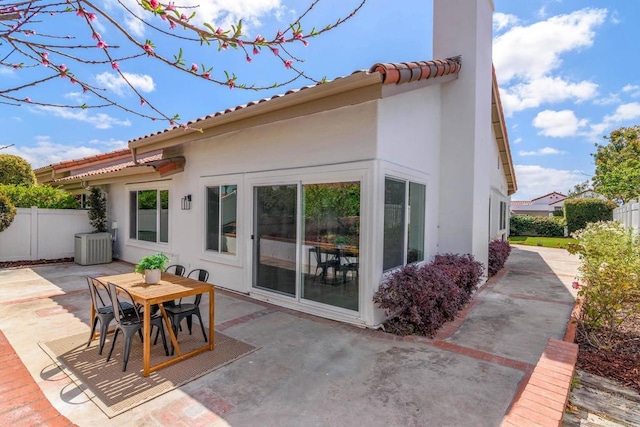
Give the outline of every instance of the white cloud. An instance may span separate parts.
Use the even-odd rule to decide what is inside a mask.
[[[639,90],[640,90],[640,86],[633,84],[626,84],[622,89],[623,92],[635,92]]]
[[[536,156],[553,155],[566,154],[566,152],[550,147],[545,147],[538,150],[532,151],[524,151],[520,150],[518,154],[521,156]]]
[[[499,31],[507,27],[510,27],[519,23],[519,18],[514,15],[497,12],[493,14],[493,27],[494,31]]]
[[[513,142],[513,144],[518,144],[522,142],[522,138],[520,137],[516,138]]]
[[[121,96],[128,87],[127,83],[119,74],[110,72],[104,72],[95,76],[99,84],[103,86],[107,89]],[[155,90],[155,84],[152,77],[148,75],[123,72],[124,77],[128,80],[130,84],[138,90],[147,93]]]
[[[0,66],[0,75],[9,76],[11,76],[15,75],[15,70],[12,68],[5,66]]]
[[[513,200],[530,200],[536,197],[555,191],[561,192],[565,194],[577,184],[583,182],[587,179],[586,175],[580,170],[566,170],[550,168],[546,168],[538,165],[515,165],[518,187],[517,193],[513,196]]]
[[[503,107],[505,111],[505,115],[509,117],[515,112],[521,111],[530,108],[535,108],[545,103],[556,103],[571,100],[579,102],[594,98],[597,94],[598,85],[588,81],[584,81],[576,83],[568,82],[559,77],[552,77],[546,76],[513,85],[509,87],[504,87],[500,89]]]
[[[636,102],[632,102],[634,103],[623,104],[617,107],[616,111],[613,114],[605,116],[604,122],[613,124],[633,120],[640,118],[640,103]]]
[[[197,24],[208,23],[215,27],[219,26],[225,29],[229,29],[241,19],[243,20],[243,33],[250,34],[252,30],[260,27],[264,18],[271,15],[277,19],[285,15],[287,8],[283,5],[281,0],[210,0],[206,1],[196,0],[183,0],[176,3],[179,10],[183,10],[187,15],[194,11],[196,15],[191,22]],[[133,17],[128,12],[122,11],[125,18],[125,25],[127,29],[139,37],[144,36],[145,28],[141,22]],[[142,12],[136,0],[122,0],[123,4],[132,10]],[[118,5],[116,1],[110,0],[110,8],[122,10],[122,6]],[[141,16],[146,16],[143,12]]]
[[[93,114],[88,110],[75,110],[71,109],[45,106],[37,106],[35,110],[45,113],[49,113],[62,118],[75,120],[91,124],[97,129],[108,129],[114,126],[131,126],[131,122],[128,120],[120,120],[104,113],[99,113]]]
[[[522,26],[516,26],[494,39],[494,49],[493,60],[499,80],[503,84],[509,83],[513,78],[534,79],[547,75],[552,71],[557,69],[562,65],[561,54],[592,46],[595,36],[595,29],[603,23],[607,15],[607,9],[596,9],[586,8],[567,15],[560,15],[538,22],[526,27]]]
[[[64,144],[53,143],[48,136],[37,136],[35,146],[25,146],[18,144],[3,151],[3,153],[17,155],[28,161],[34,169],[47,165],[67,160],[85,157],[102,153],[104,150],[94,147],[76,146]]]
[[[588,121],[584,119],[579,120],[575,115],[575,113],[571,110],[554,111],[550,110],[544,110],[537,114],[532,123],[534,127],[540,129],[539,134],[542,135],[552,137],[567,137],[577,135],[580,129],[588,125]]]

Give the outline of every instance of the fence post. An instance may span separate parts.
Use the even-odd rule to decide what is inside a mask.
[[[35,260],[39,259],[38,256],[38,221],[38,208],[32,205],[30,215],[30,254],[31,260]]]

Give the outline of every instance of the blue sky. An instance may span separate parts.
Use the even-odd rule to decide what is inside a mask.
[[[635,19],[640,13],[640,4],[634,1],[558,0],[536,1],[495,0],[494,29],[494,57],[519,188],[513,200],[526,200],[554,191],[567,191],[593,174],[594,143],[603,141],[602,137],[618,127],[633,125],[640,121],[640,79],[636,71],[638,30]],[[368,68],[376,62],[399,62],[431,59],[432,3],[418,0],[369,0],[361,12],[349,23],[310,42],[309,47],[293,46],[293,52],[306,60],[300,67],[316,78],[333,78]],[[165,124],[135,117],[115,109],[74,111],[46,109],[24,103],[18,107],[0,103],[0,146],[16,144],[1,152],[21,155],[35,167],[125,147],[128,140],[166,128]],[[130,73],[138,88],[155,105],[170,115],[178,113],[184,121],[308,84],[300,80],[285,88],[260,92],[233,90],[189,77],[147,59],[122,63],[121,69]],[[178,3],[205,3],[207,9],[201,9],[198,15],[224,27],[241,15],[245,18],[246,31],[252,35],[273,33],[290,21],[306,2],[282,0],[248,0],[200,2],[189,0]],[[260,53],[248,64],[241,53],[212,49],[205,51],[186,49],[187,61],[214,66],[214,74],[226,69],[235,72],[247,82],[267,85],[290,76],[282,64],[268,52]],[[85,67],[67,61],[72,71],[114,92],[114,98],[127,105],[139,106],[139,99],[120,86],[109,65]],[[39,88],[28,88],[19,96],[51,101],[81,102],[82,93],[61,78]],[[306,29],[332,22],[359,2],[352,0],[323,0],[312,12]],[[46,19],[36,28],[38,33],[85,30],[71,15],[64,25],[54,19]],[[17,84],[40,69],[14,71],[0,65],[0,90]],[[114,31],[98,19],[97,24],[103,38],[113,45],[120,43]],[[166,43],[157,47],[173,53],[179,45]],[[135,24],[129,29],[144,40],[145,36]],[[6,53],[6,48],[0,45],[0,58]],[[226,10],[218,4],[232,5]]]

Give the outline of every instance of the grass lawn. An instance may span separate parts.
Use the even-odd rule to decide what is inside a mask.
[[[540,246],[554,248],[567,248],[568,244],[573,243],[577,243],[577,240],[572,238],[556,237],[541,237],[519,236],[509,236],[508,241],[512,244],[520,244],[532,246]]]

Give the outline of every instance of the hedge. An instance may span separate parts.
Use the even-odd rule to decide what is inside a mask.
[[[565,218],[556,216],[550,217],[541,217],[526,215],[515,215],[510,218],[510,235],[519,236],[535,236],[558,237],[564,237]]]
[[[34,206],[39,208],[58,209],[80,209],[81,207],[75,199],[73,195],[62,190],[46,185],[38,185],[30,187],[26,187],[17,185],[0,185],[0,192],[6,195],[15,207],[22,208],[27,208]]]
[[[565,200],[564,205],[565,215],[568,229],[570,233],[583,229],[590,223],[601,221],[609,221],[613,219],[613,211],[617,206],[615,202],[609,200],[605,200],[597,198],[577,198]]]
[[[0,232],[1,232],[8,228],[14,219],[16,214],[16,210],[14,206],[8,197],[1,193],[0,194]]]

